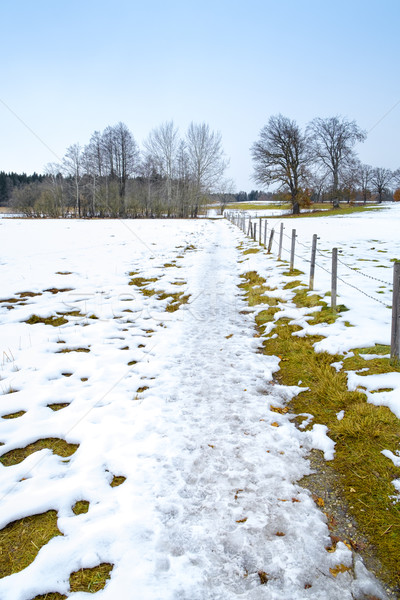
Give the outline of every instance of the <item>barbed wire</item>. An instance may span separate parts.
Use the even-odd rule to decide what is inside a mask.
[[[360,293],[380,304],[386,308],[390,308],[386,303],[372,296],[357,286],[349,282],[337,275],[337,279],[346,285],[356,290]],[[391,284],[385,281],[367,274],[355,268],[348,265],[338,257],[338,262],[353,271],[370,279],[377,281],[386,285],[391,286]],[[311,260],[294,253],[294,257],[311,265]],[[325,258],[327,258],[326,254],[332,255],[332,251],[325,250],[323,252],[317,248],[318,255],[319,254]],[[333,273],[330,270],[315,262],[315,266],[321,269],[330,275]],[[309,250],[312,248],[298,239],[298,237],[296,233],[297,243]],[[279,246],[278,240],[273,236],[272,242]],[[281,250],[290,253],[292,251],[282,246]],[[284,233],[283,236],[292,241],[292,237]],[[270,229],[275,231],[275,226]],[[251,218],[249,215],[249,223],[251,222]],[[282,223],[281,220],[278,224]],[[246,222],[246,216],[245,218],[245,224]]]

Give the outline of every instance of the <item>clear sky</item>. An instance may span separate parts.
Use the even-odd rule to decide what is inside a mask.
[[[172,119],[183,134],[191,121],[208,123],[210,128],[221,132],[225,151],[230,160],[228,176],[234,180],[236,190],[250,190],[257,187],[252,180],[252,164],[249,150],[271,115],[281,113],[304,126],[314,117],[347,116],[369,132],[367,141],[357,147],[361,161],[376,166],[399,168],[400,108],[400,0],[20,0],[2,0],[0,7],[1,26],[0,45],[1,68],[0,105],[0,170],[22,172],[42,172],[46,163],[60,160],[69,146],[77,142],[85,146],[93,132],[122,121],[129,127],[140,146],[152,128]]]

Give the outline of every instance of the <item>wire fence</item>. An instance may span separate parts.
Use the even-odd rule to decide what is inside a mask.
[[[266,248],[269,254],[277,254],[277,259],[282,261],[282,253],[287,256],[290,267],[290,271],[294,271],[295,258],[303,263],[309,264],[310,270],[309,290],[313,290],[315,278],[315,266],[328,274],[331,279],[331,309],[336,311],[337,287],[338,283],[343,284],[388,309],[392,309],[391,353],[391,357],[398,360],[400,355],[400,261],[394,262],[393,277],[392,282],[373,276],[359,268],[350,265],[338,256],[342,251],[338,247],[331,250],[322,250],[317,247],[318,236],[314,233],[312,243],[308,244],[298,238],[296,229],[292,229],[291,235],[286,234],[283,220],[274,218],[274,226],[268,229],[268,220],[260,217],[255,218],[243,212],[237,211],[226,211],[225,216],[229,221],[237,226],[248,236]],[[354,276],[356,275],[360,277],[359,281],[362,282],[364,278],[378,282],[389,288],[393,286],[392,293],[392,307],[383,301],[364,289],[362,283],[357,284],[349,281],[342,276],[338,276],[338,263]],[[295,245],[302,247],[309,254],[299,254]],[[279,235],[274,234],[279,227]],[[289,246],[286,240],[290,241]]]

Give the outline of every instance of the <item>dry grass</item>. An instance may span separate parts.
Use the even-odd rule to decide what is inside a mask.
[[[110,484],[111,487],[117,487],[125,482],[126,478],[125,476],[116,476],[114,475],[112,480]]]
[[[84,353],[89,353],[91,349],[87,348],[64,348],[61,350],[57,351],[57,353],[69,353],[73,352]]]
[[[276,379],[284,385],[300,385],[310,388],[294,398],[289,406],[295,414],[309,413],[314,416],[313,422],[328,425],[329,435],[335,442],[335,458],[327,466],[334,469],[340,483],[333,490],[349,506],[350,516],[357,524],[360,532],[368,541],[364,554],[376,557],[381,564],[378,574],[393,590],[400,586],[400,505],[391,499],[396,492],[392,481],[400,476],[400,472],[391,461],[382,455],[381,450],[386,448],[394,453],[399,449],[400,435],[399,421],[388,408],[368,404],[362,391],[350,392],[347,387],[347,370],[368,369],[359,375],[390,372],[400,368],[392,365],[388,358],[363,359],[360,354],[388,354],[388,346],[354,350],[355,356],[344,360],[342,370],[338,371],[330,365],[341,360],[342,356],[335,356],[325,353],[315,353],[313,345],[322,338],[309,336],[301,337],[293,335],[300,327],[291,324],[288,319],[280,319],[276,323],[271,335],[263,338],[262,349],[265,354],[279,356],[281,360]],[[277,309],[273,302],[267,302],[260,291],[266,282],[253,272],[245,275],[245,283],[240,286],[245,291],[249,302],[265,304],[265,309],[255,317],[261,336],[265,330],[264,324],[272,320]],[[300,281],[294,281],[290,287],[294,290],[294,302],[299,306],[322,306],[309,322],[332,322],[338,317],[317,294],[309,294]],[[337,413],[344,410],[344,418],[338,421]],[[346,307],[339,307],[343,312]]]
[[[60,438],[44,438],[30,444],[23,448],[18,448],[10,451],[0,456],[0,463],[4,466],[10,466],[18,464],[24,460],[27,457],[33,453],[46,448],[51,449],[53,453],[65,458],[70,456],[80,447],[76,444],[71,444]]]
[[[57,317],[53,316],[47,317],[40,317],[34,314],[28,319],[25,322],[32,325],[37,324],[43,324],[50,325],[54,327],[58,327],[68,322],[69,321],[62,316]]]
[[[2,416],[3,419],[12,419],[17,418],[22,416],[27,412],[22,410],[14,413],[12,413]]]
[[[22,570],[32,563],[41,548],[50,541],[53,537],[62,535],[57,526],[57,515],[56,511],[52,510],[45,513],[29,516],[10,523],[0,531],[0,572],[3,577]]]
[[[90,593],[96,593],[104,588],[108,579],[110,579],[110,574],[113,568],[113,565],[108,563],[102,563],[93,568],[85,568],[71,574],[70,579],[70,586],[71,592],[78,592],[80,591]]]
[[[81,500],[76,502],[72,509],[75,515],[83,514],[88,512],[89,508],[89,502],[85,500]]]

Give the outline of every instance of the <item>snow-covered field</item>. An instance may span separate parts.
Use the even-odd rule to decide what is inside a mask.
[[[43,448],[15,466],[0,466],[1,527],[23,517],[53,509],[58,512],[58,526],[63,535],[52,539],[24,571],[0,579],[0,600],[31,600],[36,595],[57,591],[77,600],[88,598],[88,593],[69,593],[69,573],[105,562],[114,564],[109,583],[95,597],[100,599],[181,600],[227,600],[233,598],[282,600],[362,598],[364,592],[384,599],[384,593],[356,557],[354,575],[349,571],[331,574],[340,565],[351,566],[355,557],[342,542],[331,553],[327,522],[308,492],[295,483],[310,470],[306,455],[313,446],[323,449],[329,459],[334,446],[318,423],[310,432],[298,430],[288,415],[275,412],[270,407],[281,407],[302,388],[275,385],[271,377],[279,367],[279,358],[259,354],[253,313],[249,312],[238,286],[240,274],[253,268],[269,276],[281,289],[286,281],[284,267],[263,253],[247,255],[245,261],[236,246],[245,239],[241,231],[226,221],[67,221],[8,219],[0,221],[1,327],[0,416],[25,410],[21,417],[0,420],[1,454],[43,438],[58,437],[80,446],[68,461]],[[339,274],[371,295],[376,295],[381,304],[345,285],[339,286],[340,302],[351,308],[335,324],[324,329],[321,347],[335,352],[390,340],[390,271],[377,265],[391,266],[390,259],[400,257],[400,244],[395,226],[400,212],[394,209],[343,219],[304,219],[294,222],[301,242],[310,245],[312,233],[319,233],[321,251],[336,245],[347,249],[343,261],[387,282],[383,284],[353,272]],[[67,322],[59,326],[26,323],[31,316],[49,317],[63,312]],[[170,301],[166,295],[179,291],[191,296],[175,313],[164,310]],[[130,284],[131,274],[153,280],[146,287],[166,294],[143,295],[143,289]],[[315,291],[329,291],[329,274],[317,267]],[[392,376],[397,398],[373,394],[400,414],[397,379]],[[75,516],[71,508],[79,499],[90,502],[88,513]],[[305,270],[306,249],[298,245],[295,267]],[[305,313],[293,306],[287,315],[306,326]],[[118,488],[109,486],[114,475],[127,478]],[[370,378],[369,389],[389,387]],[[48,404],[67,403],[63,410],[53,411]],[[328,268],[329,258],[319,257],[321,266]],[[344,319],[356,326],[345,328]]]

